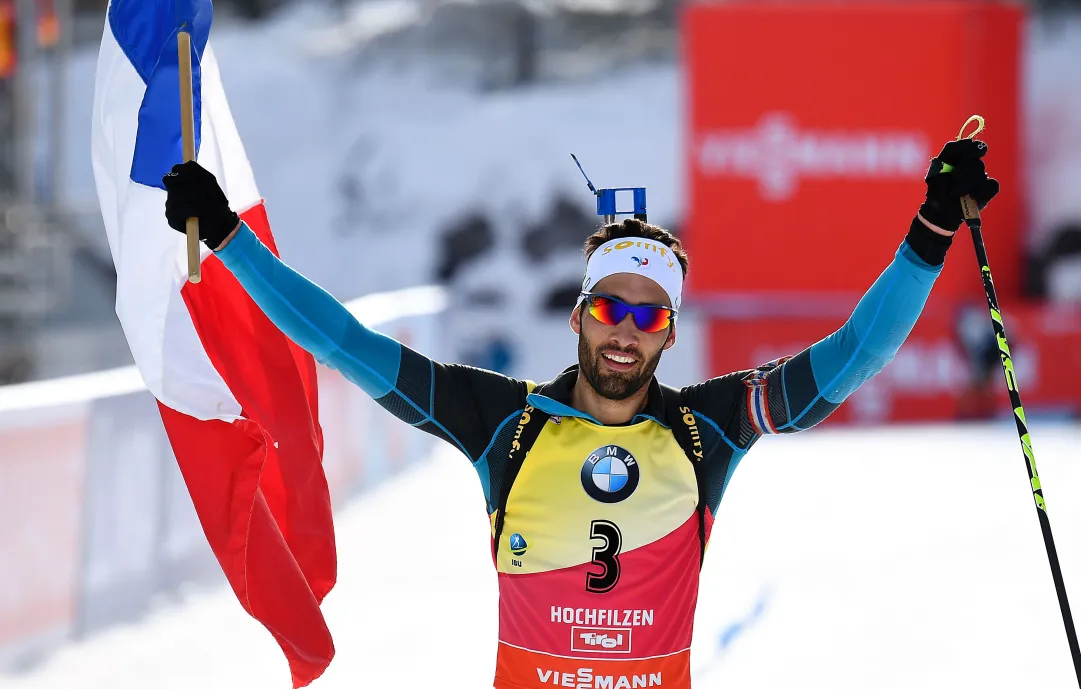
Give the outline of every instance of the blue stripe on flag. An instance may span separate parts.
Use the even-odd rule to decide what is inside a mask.
[[[201,139],[201,72],[198,58],[204,52],[211,28],[213,9],[211,0],[111,0],[108,13],[108,24],[115,40],[146,85],[146,89],[138,117],[138,131],[130,179],[143,185],[162,188],[161,178],[177,163],[182,162],[177,37],[178,27],[185,26],[190,30],[192,42],[193,95],[196,147],[198,152]]]

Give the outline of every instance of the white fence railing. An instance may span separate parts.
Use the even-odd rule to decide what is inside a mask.
[[[162,426],[155,403],[134,366],[65,378],[0,387],[0,666],[26,660],[64,641],[142,613],[152,597],[175,592],[182,583],[225,581],[203,535]],[[338,373],[319,367],[320,418],[325,440],[324,466],[335,504],[427,453],[431,438],[400,423],[386,423],[386,412]],[[420,287],[362,297],[346,305],[361,321],[423,353],[439,357],[439,317],[447,302],[442,288]]]

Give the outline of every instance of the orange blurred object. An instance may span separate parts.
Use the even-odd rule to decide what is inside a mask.
[[[14,15],[15,11],[14,0],[0,0],[0,79],[7,79],[13,77],[17,63],[16,56],[16,43]]]
[[[690,188],[686,241],[694,260],[688,287],[695,296],[751,294],[791,302],[808,295],[836,294],[857,299],[889,262],[924,197],[927,163],[973,113],[986,117],[987,166],[1003,187],[984,215],[984,232],[998,290],[1004,301],[1020,293],[1022,212],[1019,150],[1020,42],[1023,7],[1006,3],[944,2],[763,2],[742,1],[690,6],[683,16],[688,124],[685,157]],[[960,296],[978,297],[983,293],[968,234],[957,241],[931,299],[945,303]]]
[[[59,19],[57,15],[54,0],[37,0],[37,42],[40,48],[54,48],[59,41],[60,33]]]
[[[59,22],[56,14],[50,14],[39,17],[37,28],[37,38],[39,46],[45,48],[51,48],[55,46],[59,39]]]

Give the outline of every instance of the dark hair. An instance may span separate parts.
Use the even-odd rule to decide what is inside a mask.
[[[622,238],[639,238],[648,239],[662,243],[669,247],[680,263],[684,278],[687,276],[689,260],[680,240],[670,232],[660,227],[632,218],[626,218],[622,222],[609,224],[602,227],[587,238],[585,244],[585,253],[587,262],[597,248],[610,240]]]

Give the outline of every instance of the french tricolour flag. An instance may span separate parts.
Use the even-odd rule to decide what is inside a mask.
[[[99,200],[118,279],[116,309],[140,374],[157,400],[166,430],[209,543],[241,604],[273,634],[287,656],[295,687],[307,685],[324,671],[333,656],[333,643],[318,605],[336,582],[336,556],[328,488],[322,469],[322,437],[318,419],[314,360],[281,334],[260,311],[225,267],[203,247],[201,283],[188,283],[184,237],[167,226],[161,177],[182,160],[177,43],[179,25],[191,34],[197,161],[215,174],[235,210],[273,251],[274,245],[264,206],[228,107],[208,38],[212,19],[211,0],[111,0],[97,66],[92,134],[92,158]]]

